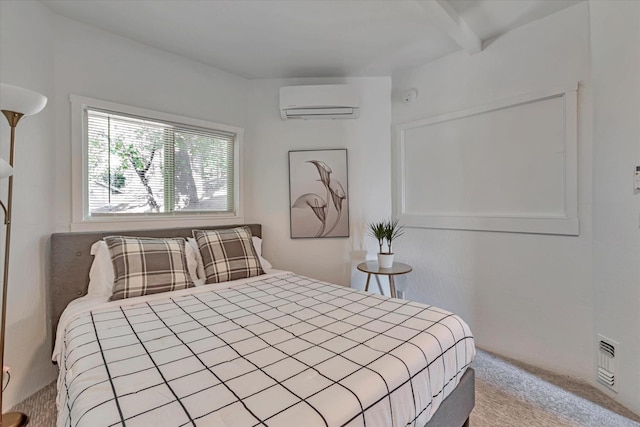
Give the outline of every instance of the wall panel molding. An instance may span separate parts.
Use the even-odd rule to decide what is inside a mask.
[[[572,235],[580,234],[577,205],[577,83],[570,88],[557,88],[526,94],[480,106],[394,126],[393,162],[394,166],[394,213],[406,226],[413,227]]]

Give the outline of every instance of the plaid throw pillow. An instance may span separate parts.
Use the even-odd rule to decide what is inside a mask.
[[[248,226],[229,229],[215,230],[192,230],[198,246],[204,266],[207,284],[221,282],[258,276],[264,273],[252,243],[252,235]]]
[[[181,238],[160,239],[156,238],[144,238],[121,236],[108,236],[103,239],[109,248],[115,275],[113,293],[110,299],[115,300],[194,287],[193,283],[188,272],[185,250],[185,240]]]

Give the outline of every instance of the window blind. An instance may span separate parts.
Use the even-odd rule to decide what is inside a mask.
[[[201,128],[91,108],[86,108],[88,191],[89,214],[93,216],[108,215],[201,213],[231,213],[235,212],[234,154],[235,134],[218,130]]]

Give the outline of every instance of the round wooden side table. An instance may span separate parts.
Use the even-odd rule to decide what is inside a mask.
[[[357,265],[358,270],[368,274],[365,289],[365,291],[368,291],[371,275],[384,275],[388,276],[391,297],[396,299],[396,293],[395,289],[394,276],[408,273],[412,271],[412,267],[410,265],[401,263],[394,262],[391,268],[380,268],[378,263],[375,261],[367,261]]]

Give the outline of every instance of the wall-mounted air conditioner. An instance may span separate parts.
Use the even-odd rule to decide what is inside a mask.
[[[282,120],[293,119],[333,119],[356,118],[359,116],[359,97],[356,89],[348,85],[308,85],[304,86],[289,86],[280,88],[280,111]]]

